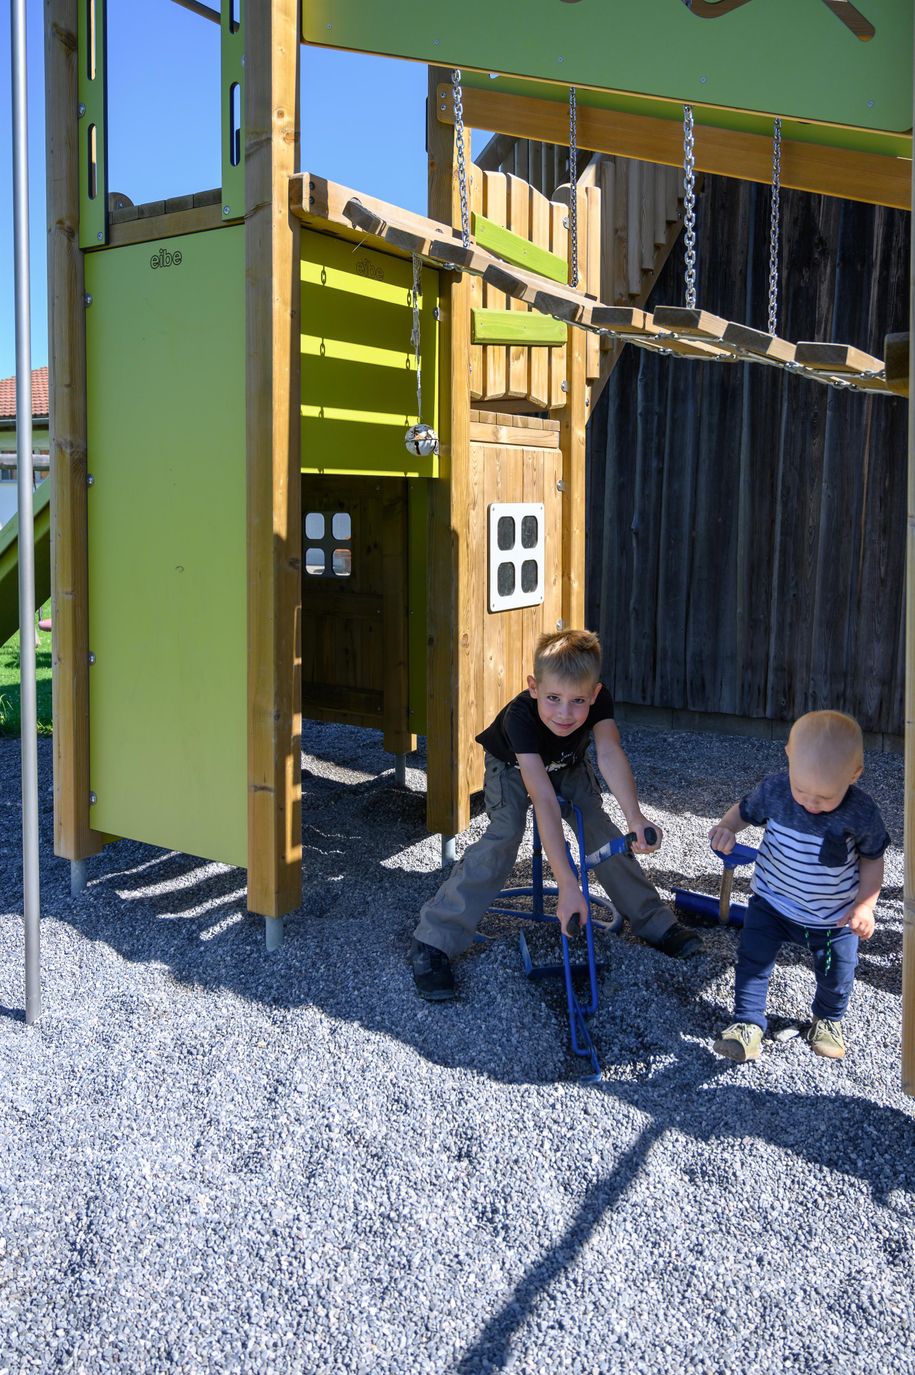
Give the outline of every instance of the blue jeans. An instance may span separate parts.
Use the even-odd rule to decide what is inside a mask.
[[[858,951],[858,937],[846,926],[825,928],[804,926],[781,915],[763,898],[753,894],[750,899],[739,946],[735,980],[735,1021],[754,1023],[764,1031],[767,1027],[765,1008],[768,986],[780,946],[787,941],[810,950],[813,956],[816,990],[812,1006],[813,1017],[831,1020],[842,1020],[853,985]]]

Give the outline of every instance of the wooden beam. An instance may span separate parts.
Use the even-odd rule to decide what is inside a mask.
[[[45,17],[49,342],[49,414],[51,466],[53,649],[52,655],[55,853],[71,860],[83,859],[101,850],[105,838],[90,825],[86,350],[83,259],[79,246],[79,190],[77,121],[77,0],[46,0]]]
[[[908,332],[887,335],[885,339],[885,352],[886,386],[890,392],[907,397],[909,393],[910,347],[910,338]]]
[[[911,160],[783,139],[781,146],[781,186],[815,193],[909,210],[911,206]],[[591,150],[679,167],[683,164],[682,126],[675,121],[579,105],[577,113],[578,144]],[[466,125],[553,144],[568,141],[568,115],[565,103],[463,87],[463,112]],[[696,170],[770,185],[772,174],[772,141],[767,136],[696,125]],[[435,108],[441,122],[454,122],[450,83],[439,87]]]
[[[471,500],[470,473],[470,277],[442,272],[440,280],[440,393],[439,424],[442,465],[442,478],[429,482],[427,665],[427,824],[430,830],[453,837],[470,823],[470,793],[480,785],[475,775],[471,701],[473,658],[479,648],[463,630],[472,560],[469,544]],[[438,123],[433,114],[435,90],[443,75],[440,69],[430,68],[427,134],[429,215],[442,226],[460,224],[455,145],[452,128]]]
[[[295,0],[264,0],[264,4],[246,6],[245,164],[248,609],[248,908],[272,918],[299,907],[301,899],[301,658],[297,640],[301,610],[301,507],[298,327],[299,289],[294,227],[288,208],[288,180],[294,174],[299,133],[296,96],[299,8]]]

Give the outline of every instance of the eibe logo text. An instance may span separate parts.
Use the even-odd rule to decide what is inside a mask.
[[[172,252],[164,248],[160,248],[159,251],[150,258],[150,267],[153,269],[165,268],[173,266],[181,266],[183,259],[180,249]]]

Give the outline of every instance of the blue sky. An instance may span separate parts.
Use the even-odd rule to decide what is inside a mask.
[[[135,203],[212,188],[220,183],[218,82],[219,34],[216,26],[165,0],[109,0],[109,188],[127,194]],[[422,213],[426,195],[425,119],[426,69],[423,65],[307,47],[302,52],[302,167]],[[32,363],[35,368],[47,362],[47,332],[44,89],[42,0],[27,0],[27,44],[29,99]],[[12,162],[10,4],[3,0],[0,15],[0,221],[0,378],[15,373],[13,266]],[[474,137],[475,151],[486,140]]]

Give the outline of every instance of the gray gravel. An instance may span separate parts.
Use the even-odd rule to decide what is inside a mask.
[[[41,741],[44,1019],[31,1029],[23,1023],[17,741],[0,740],[2,875],[0,879],[0,1375],[28,1372],[404,1372],[730,1375],[914,1370],[915,1121],[899,1085],[902,863],[899,845],[890,852],[876,936],[864,950],[846,1028],[850,1054],[841,1064],[816,1059],[800,1041],[768,1045],[760,1063],[736,1067],[713,1056],[710,1040],[729,1018],[736,933],[710,930],[702,957],[676,964],[628,937],[600,939],[607,965],[594,1032],[605,1074],[600,1087],[577,1083],[559,989],[524,981],[510,922],[459,965],[460,1002],[433,1008],[416,1000],[404,956],[418,905],[438,884],[438,839],[424,834],[423,772],[408,770],[409,793],[398,792],[377,733],[306,725],[303,905],[278,956],[264,954],[262,924],[245,914],[242,872],[122,841],[91,861],[88,894],[71,902],[68,865],[51,857],[51,743]],[[648,864],[665,892],[682,882],[712,892],[716,879],[703,836],[709,823],[751,783],[781,762],[780,746],[741,738],[629,730],[625,735],[646,808],[667,830],[665,846]],[[808,1015],[813,980],[802,958],[784,955],[772,981],[771,1010],[780,1025]],[[902,759],[869,755],[864,781],[901,842]]]

